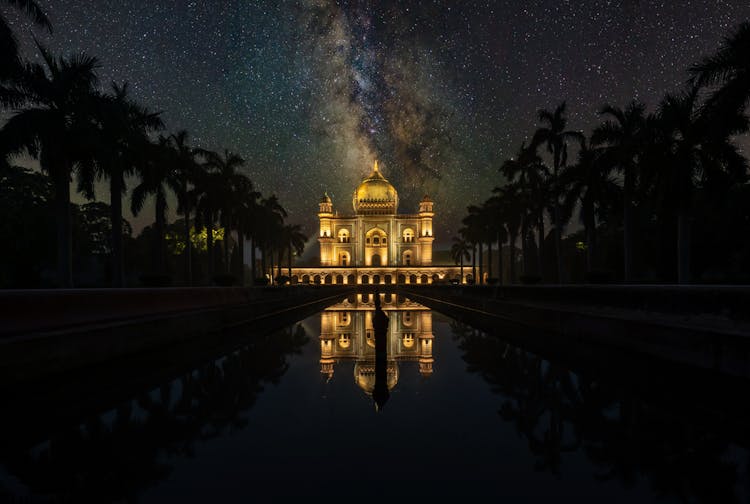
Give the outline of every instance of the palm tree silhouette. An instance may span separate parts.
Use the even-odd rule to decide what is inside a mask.
[[[113,82],[111,93],[102,95],[98,101],[97,113],[101,136],[95,147],[99,175],[108,178],[110,183],[110,201],[112,236],[112,287],[119,287],[123,286],[122,221],[122,196],[126,189],[124,177],[134,172],[138,166],[142,168],[148,163],[147,155],[151,150],[149,144],[148,133],[164,127],[158,113],[154,113],[132,101],[128,95],[128,84],[118,85]]]
[[[700,87],[713,86],[719,85],[707,102],[707,107],[716,109],[717,115],[732,114],[739,110],[744,111],[750,101],[750,21],[742,22],[735,32],[729,37],[725,38],[720,48],[715,54],[706,57],[689,69],[694,84]]]
[[[166,161],[171,165],[171,169],[180,179],[180,188],[178,196],[178,212],[182,214],[184,218],[185,262],[186,279],[189,285],[193,284],[192,260],[191,213],[196,204],[195,199],[195,193],[191,188],[201,176],[205,168],[199,161],[203,151],[189,145],[188,140],[189,136],[187,130],[180,130],[176,133],[168,136],[165,148],[169,150],[166,153]]]
[[[623,109],[609,105],[604,105],[599,114],[609,118],[593,131],[591,139],[592,144],[603,147],[605,159],[613,169],[621,173],[623,177],[623,236],[624,282],[632,281],[634,204],[635,189],[638,178],[639,165],[648,137],[648,131],[646,127],[645,106],[633,100]]]
[[[282,237],[287,248],[288,270],[289,281],[291,282],[292,272],[292,262],[293,252],[300,256],[303,253],[308,237],[301,232],[300,225],[296,224],[292,225],[288,224],[283,227]]]
[[[470,253],[471,248],[465,239],[458,237],[453,237],[453,243],[451,247],[451,256],[456,264],[460,264],[460,284],[463,284],[464,274],[463,276],[464,260],[470,260]]]
[[[619,196],[619,188],[614,179],[609,175],[610,166],[602,162],[601,152],[583,142],[580,149],[577,164],[566,167],[560,174],[560,185],[564,192],[564,201],[563,205],[566,214],[572,213],[574,207],[580,201],[580,217],[585,229],[586,241],[586,262],[587,272],[594,270],[596,247],[596,210]]]
[[[512,284],[516,282],[516,244],[522,225],[523,216],[527,209],[527,200],[517,184],[510,183],[493,189],[494,196],[499,199],[498,213],[496,217],[499,221],[503,222],[507,230],[509,241],[509,283]]]
[[[53,180],[55,193],[55,212],[57,220],[57,247],[58,283],[60,287],[72,287],[71,219],[70,210],[70,182],[72,173],[83,166],[90,170],[94,163],[94,153],[91,148],[92,140],[97,136],[92,114],[97,76],[98,60],[83,53],[74,54],[67,58],[55,58],[42,45],[37,44],[44,64],[28,64],[17,80],[8,87],[24,107],[10,117],[0,132],[0,151],[7,155],[25,150],[38,159],[42,170],[50,175]]]
[[[736,110],[734,115],[715,118],[710,109],[700,107],[698,87],[694,87],[680,94],[669,94],[663,99],[659,109],[659,122],[661,129],[662,150],[666,155],[663,168],[657,175],[659,191],[668,206],[676,211],[678,223],[678,283],[690,282],[690,259],[692,204],[694,189],[697,184],[707,184],[718,178],[725,178],[734,181],[743,181],[747,178],[748,161],[732,141],[733,136],[747,128],[747,118]]]
[[[149,196],[153,196],[155,200],[155,230],[153,267],[155,273],[162,275],[166,274],[166,252],[164,242],[164,236],[166,224],[166,212],[168,208],[168,192],[179,194],[181,187],[181,180],[179,174],[174,171],[172,166],[168,161],[169,152],[168,141],[165,137],[160,137],[157,144],[151,144],[149,148],[151,152],[148,163],[142,166],[138,171],[140,182],[133,190],[131,194],[131,212],[137,216],[143,208],[146,200]]]
[[[4,16],[0,12],[0,81],[17,78],[23,70],[23,65],[19,56],[18,43],[10,26]],[[38,26],[43,28],[51,34],[53,29],[51,23],[44,12],[34,0],[3,0],[6,5],[25,11],[26,15]],[[22,95],[18,95],[11,89],[6,89],[0,86],[0,102],[11,106],[14,102],[21,103],[25,100]]]
[[[206,165],[209,169],[213,169],[218,175],[224,186],[222,193],[220,209],[220,223],[224,230],[224,236],[223,245],[225,272],[229,274],[230,268],[230,250],[229,245],[231,232],[235,219],[233,213],[233,208],[236,208],[241,202],[236,201],[234,187],[240,175],[237,170],[245,164],[245,160],[240,156],[225,149],[223,155],[213,152],[208,152],[206,161]]]
[[[237,234],[238,245],[239,266],[238,277],[240,285],[244,285],[244,247],[245,237],[248,235],[252,237],[256,224],[254,221],[257,215],[257,210],[258,200],[261,194],[255,190],[251,180],[243,175],[236,178],[233,189],[234,197],[236,201],[236,205],[233,209],[233,216]],[[251,285],[253,285],[255,280],[255,268],[254,264],[255,258],[254,244],[251,249]]]
[[[544,125],[535,131],[532,141],[532,145],[535,149],[544,145],[553,158],[552,186],[554,199],[553,206],[553,219],[555,230],[555,242],[558,283],[563,283],[564,279],[562,249],[562,225],[560,213],[558,179],[560,169],[566,165],[567,159],[568,142],[573,141],[579,143],[584,138],[581,132],[566,130],[567,120],[565,113],[566,104],[562,101],[553,112],[543,109],[538,112],[538,118]]]

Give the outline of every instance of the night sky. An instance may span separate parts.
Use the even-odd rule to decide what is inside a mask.
[[[169,132],[187,128],[197,145],[213,149],[229,148],[247,158],[246,172],[264,194],[277,193],[290,214],[290,221],[301,223],[309,235],[316,235],[317,201],[327,190],[339,212],[350,213],[352,192],[377,157],[384,173],[400,192],[400,213],[416,212],[416,202],[427,192],[436,200],[438,246],[449,242],[459,226],[467,204],[484,200],[501,180],[496,169],[534,132],[538,108],[553,108],[562,100],[568,101],[569,127],[589,132],[597,122],[597,109],[606,102],[621,106],[634,97],[645,102],[651,111],[665,92],[678,89],[687,79],[686,67],[715,50],[736,25],[750,17],[749,1],[538,0],[365,2],[351,1],[125,1],[38,0],[56,28],[52,37],[35,30],[40,39],[56,53],[84,51],[101,59],[101,83],[129,81],[135,97],[152,109],[162,111]],[[2,6],[30,58],[37,57],[31,42],[29,22]],[[149,210],[135,221],[136,229],[153,221]],[[105,190],[98,197],[108,202]]]

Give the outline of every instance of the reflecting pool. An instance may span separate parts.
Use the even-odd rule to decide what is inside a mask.
[[[380,304],[387,319],[385,343],[380,342],[373,294],[356,294],[278,332],[258,333],[241,327],[241,344],[198,355],[165,353],[18,390],[6,390],[0,432],[0,502],[265,502],[277,497],[317,495],[334,501],[364,498],[502,497],[512,502],[747,502],[750,497],[749,435],[747,419],[732,408],[699,407],[690,394],[656,380],[643,387],[645,369],[634,365],[629,376],[611,377],[511,345],[502,338],[502,329],[490,335],[395,294],[380,294]]]

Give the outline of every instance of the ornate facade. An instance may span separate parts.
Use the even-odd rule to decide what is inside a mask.
[[[366,284],[415,283],[429,283],[459,279],[458,267],[450,266],[438,266],[433,264],[433,244],[435,237],[433,231],[434,203],[427,195],[420,201],[417,214],[398,214],[398,192],[383,175],[375,162],[373,170],[354,191],[352,202],[353,214],[339,214],[327,193],[320,202],[318,210],[319,226],[320,267],[306,268],[295,268],[291,279],[292,283]]]

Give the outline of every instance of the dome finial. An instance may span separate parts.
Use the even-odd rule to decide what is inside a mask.
[[[376,172],[380,171],[378,169],[378,162],[376,159],[374,162],[374,172],[378,173]]]

